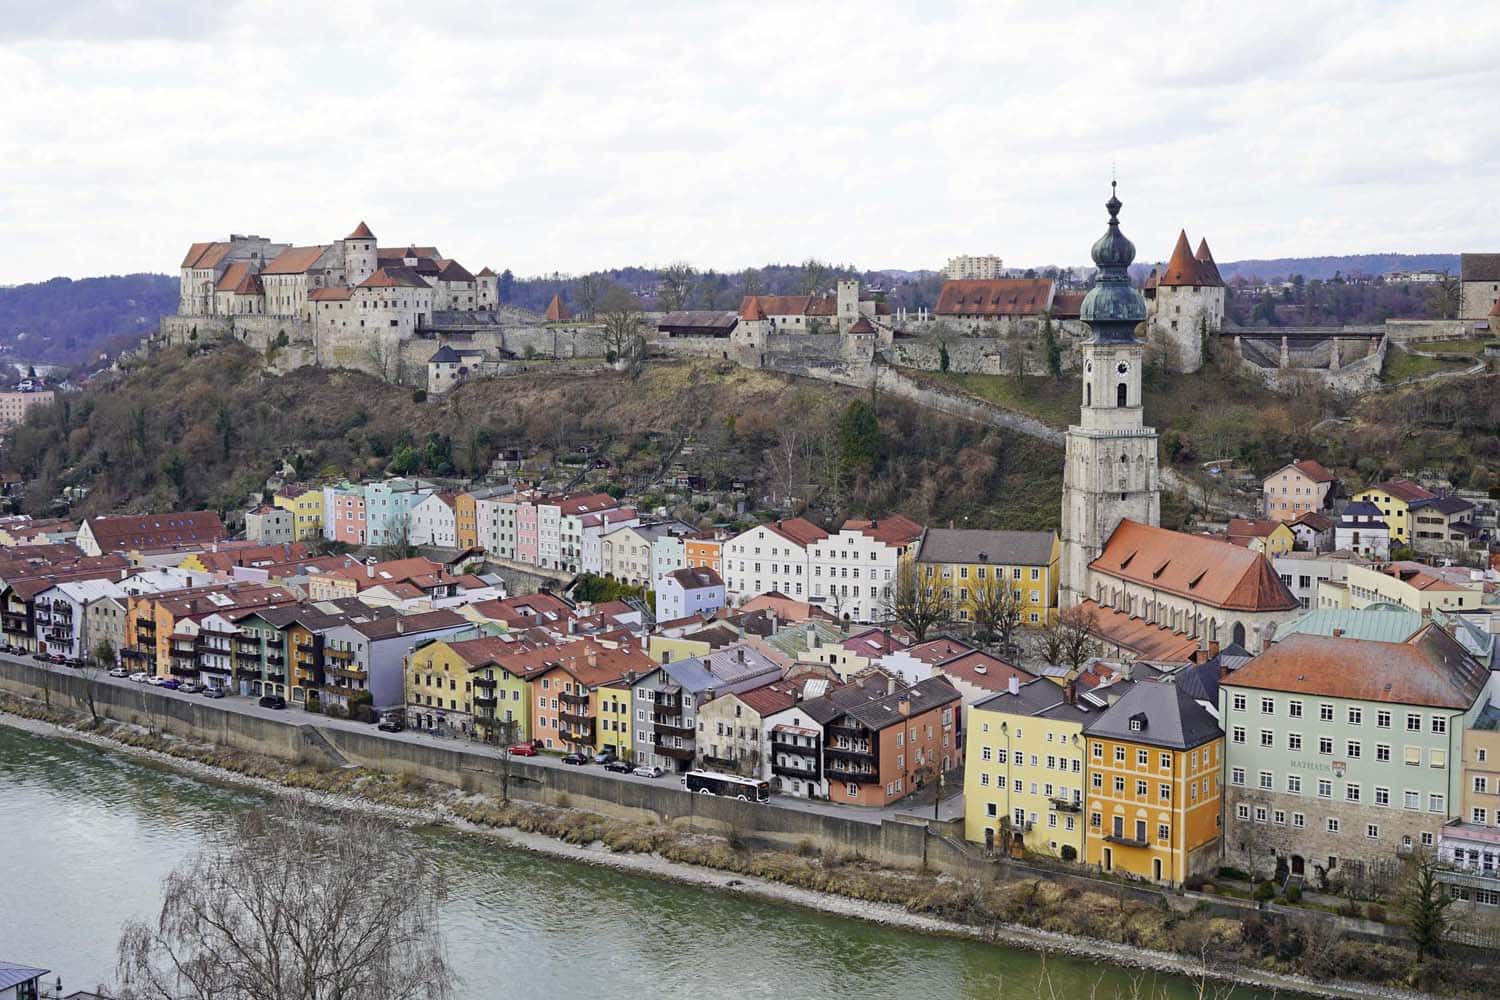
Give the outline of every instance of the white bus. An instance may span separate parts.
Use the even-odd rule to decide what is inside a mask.
[[[689,791],[764,803],[769,801],[770,789],[767,781],[707,771],[688,771],[682,777],[683,787]]]

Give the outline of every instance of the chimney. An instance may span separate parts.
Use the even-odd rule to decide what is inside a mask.
[[[736,650],[738,662],[743,663],[745,662],[745,652],[742,646]]]
[[[1070,673],[1064,688],[1065,702],[1070,705],[1074,704],[1076,700],[1077,686],[1077,678]]]
[[[807,646],[810,650],[817,644],[817,631],[814,625],[810,623],[806,626],[805,634]]]
[[[902,697],[897,704],[898,713],[903,717],[908,717],[911,713],[911,704],[908,698]]]
[[[773,634],[778,630],[778,617],[775,610],[770,610],[768,614],[771,632]]]
[[[1008,690],[1010,694],[1018,696],[1020,684],[1018,676],[1012,674],[1008,680]]]
[[[1334,628],[1332,631],[1332,637],[1338,638],[1344,636],[1344,629],[1340,628]]]
[[[586,661],[590,667],[596,667],[598,662],[597,652],[592,646],[587,650]]]
[[[976,665],[974,669],[976,674],[983,675],[987,673],[987,666],[980,664],[982,665]]]
[[[403,619],[398,618],[396,622],[396,630],[397,634],[404,634],[405,624]]]
[[[887,676],[887,695],[894,694],[896,689],[896,682],[894,677]]]

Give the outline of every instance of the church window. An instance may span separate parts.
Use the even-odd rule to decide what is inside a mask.
[[[1092,388],[1091,384],[1085,384],[1085,406],[1092,406]]]
[[[1127,397],[1128,389],[1126,383],[1122,382],[1117,385],[1117,407],[1127,407]]]

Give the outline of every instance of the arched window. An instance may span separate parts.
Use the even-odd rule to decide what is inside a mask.
[[[1127,407],[1127,396],[1128,392],[1126,383],[1122,382],[1117,385],[1117,407]]]
[[[1232,642],[1243,647],[1246,639],[1246,631],[1243,623],[1237,622],[1233,625],[1232,634]]]

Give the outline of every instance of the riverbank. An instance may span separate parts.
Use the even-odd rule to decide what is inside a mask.
[[[358,768],[298,766],[153,734],[132,726],[106,722],[96,731],[78,718],[40,704],[5,697],[0,722],[47,736],[57,736],[128,754],[205,780],[274,794],[305,793],[329,808],[361,808],[407,826],[438,825],[574,861],[601,865],[920,932],[964,937],[1047,953],[1064,954],[1154,972],[1186,976],[1205,984],[1224,979],[1270,990],[1337,997],[1380,996],[1416,1000],[1427,995],[1402,989],[1332,984],[1282,969],[1257,968],[1224,960],[1246,946],[1244,927],[1232,920],[1177,915],[1118,896],[1060,888],[1038,880],[989,885],[942,876],[889,871],[856,856],[828,857],[815,853],[749,852],[729,838],[682,832],[664,824],[627,823],[569,808],[507,802]],[[1362,947],[1355,959],[1368,962],[1370,949]],[[1090,937],[1067,932],[1081,929],[1094,932]]]

